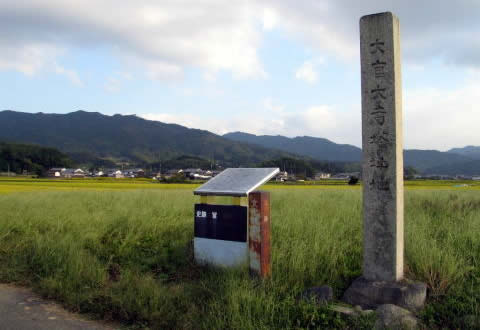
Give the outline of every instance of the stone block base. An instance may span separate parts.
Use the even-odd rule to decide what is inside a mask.
[[[423,307],[426,299],[426,284],[419,282],[412,282],[407,280],[403,280],[398,282],[372,281],[361,277],[354,281],[344,294],[343,299],[346,303],[353,305],[359,305],[363,308],[374,309],[383,304],[393,304],[407,309],[411,311],[415,312]]]

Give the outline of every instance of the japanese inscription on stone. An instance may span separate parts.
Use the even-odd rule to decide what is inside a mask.
[[[363,157],[364,239],[364,277],[371,280],[395,281],[403,278],[403,157],[400,52],[398,19],[390,13],[363,16],[360,22],[362,90],[362,137]]]

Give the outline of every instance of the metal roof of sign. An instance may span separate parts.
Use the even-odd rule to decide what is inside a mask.
[[[228,168],[198,188],[194,192],[195,195],[209,195],[238,196],[236,197],[247,196],[252,191],[260,186],[279,173],[279,168]]]

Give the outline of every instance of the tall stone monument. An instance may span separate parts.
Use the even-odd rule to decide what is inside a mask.
[[[363,190],[364,246],[363,276],[369,280],[397,281],[403,278],[404,223],[403,206],[403,155],[401,70],[399,20],[389,12],[375,15],[364,16],[360,21],[362,107]]]
[[[411,283],[404,279],[403,268],[404,257],[403,148],[401,65],[399,19],[389,12],[364,16],[360,20],[361,81],[362,103],[363,193],[363,229],[364,233],[363,276],[355,281],[345,294],[344,299],[351,304],[373,307],[383,304],[391,303],[414,309],[421,307],[425,301],[426,287],[422,283]]]

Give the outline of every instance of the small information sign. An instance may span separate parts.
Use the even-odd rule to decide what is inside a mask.
[[[262,256],[269,254],[269,226],[259,224],[260,216],[255,216],[251,222],[252,230],[249,226],[249,207],[255,215],[265,214],[262,218],[269,220],[269,205],[269,201],[265,200],[267,207],[261,207],[261,198],[253,202],[252,206],[242,206],[239,199],[249,197],[253,190],[269,180],[279,172],[279,168],[229,168],[207,182],[194,191],[194,195],[200,195],[202,202],[194,205],[194,254],[196,262],[221,266],[238,266],[251,263],[253,271],[263,276],[269,273],[268,265],[262,268],[262,265],[269,263],[269,259]],[[232,205],[218,205],[208,201],[213,201],[214,196],[232,196]],[[258,231],[261,235],[256,235]]]
[[[194,236],[196,237],[219,240],[242,242],[247,242],[247,207],[242,206],[226,205],[195,204],[195,213]]]

